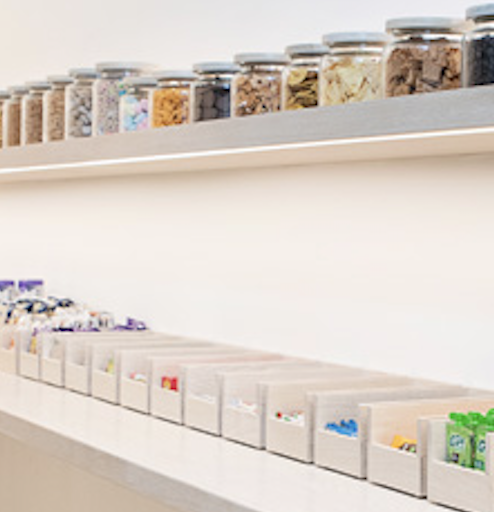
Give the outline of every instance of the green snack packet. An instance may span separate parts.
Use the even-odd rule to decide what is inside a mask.
[[[450,414],[451,422],[447,424],[446,430],[447,436],[447,453],[449,462],[468,468],[473,468],[474,440],[474,433],[467,415],[456,413]]]
[[[488,414],[485,422],[478,426],[475,436],[474,445],[474,468],[478,470],[485,471],[486,451],[486,443],[487,433],[494,432],[494,417]]]

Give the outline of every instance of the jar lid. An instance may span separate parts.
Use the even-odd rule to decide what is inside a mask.
[[[27,86],[29,90],[42,91],[50,89],[51,86],[49,82],[41,81],[33,81],[29,82],[26,82],[26,86]]]
[[[196,75],[193,71],[185,70],[164,70],[160,71],[156,71],[153,75],[157,80],[162,81],[192,81],[196,79]]]
[[[405,30],[419,30],[446,31],[456,33],[464,32],[465,24],[464,20],[455,18],[441,17],[407,17],[405,18],[397,18],[391,19],[386,22],[386,30],[389,32]]]
[[[473,6],[467,9],[466,14],[466,18],[469,20],[478,20],[483,18],[487,19],[490,18],[494,18],[494,2],[489,4],[484,4]]]
[[[144,77],[140,76],[142,77],[127,77],[124,81],[125,84],[131,86],[154,87],[157,85],[157,81],[155,78],[149,77]]]
[[[333,32],[335,33],[330,33],[323,36],[323,41],[326,45],[330,46],[358,44],[362,45],[366,44],[376,46],[384,46],[389,43],[390,38],[387,34],[379,32]]]
[[[321,44],[306,43],[308,44],[299,44],[291,45],[286,47],[285,52],[291,57],[317,57],[325,55],[328,53],[328,48]]]
[[[240,65],[251,64],[263,64],[284,65],[288,63],[288,60],[285,54],[281,53],[241,53],[235,55],[234,59],[236,63]]]
[[[108,72],[115,71],[115,72],[122,71],[129,71],[140,72],[149,71],[156,67],[152,64],[140,62],[101,62],[96,65],[97,71],[101,72],[110,71]]]
[[[29,91],[29,89],[27,87],[23,86],[11,86],[13,87],[9,87],[8,92],[12,95],[24,95],[28,93]]]
[[[10,93],[6,90],[0,90],[0,100],[5,100],[10,98]]]
[[[69,76],[63,75],[52,75],[47,77],[48,81],[52,84],[67,85],[73,83],[73,79]]]
[[[238,65],[232,62],[215,62],[212,61],[208,62],[196,63],[193,67],[194,72],[201,74],[213,73],[222,74],[232,74],[236,73],[240,71]]]
[[[69,75],[74,78],[81,78],[96,79],[99,75],[95,68],[73,68],[69,70]]]

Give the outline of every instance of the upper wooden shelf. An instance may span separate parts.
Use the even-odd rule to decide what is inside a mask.
[[[494,85],[477,88],[294,112],[286,112],[255,117],[225,120],[132,133],[43,144],[19,148],[11,148],[0,151],[0,181],[11,181],[79,178],[241,168],[262,168],[295,165],[329,164],[339,162],[477,154],[494,154]]]

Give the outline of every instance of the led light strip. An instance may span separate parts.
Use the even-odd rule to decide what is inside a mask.
[[[494,127],[486,127],[484,128],[454,129],[445,131],[427,132],[350,138],[308,142],[300,142],[242,148],[211,150],[199,151],[184,153],[146,156],[118,158],[57,164],[50,164],[18,167],[0,168],[0,175],[48,171],[67,170],[81,168],[105,167],[119,165],[139,164],[153,162],[168,162],[225,156],[258,153],[269,153],[280,151],[343,146],[368,144],[384,142],[394,142],[456,137],[460,136],[485,135],[494,134]]]

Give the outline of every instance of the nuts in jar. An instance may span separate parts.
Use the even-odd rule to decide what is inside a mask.
[[[21,145],[27,145],[37,143],[41,143],[43,139],[43,96],[46,91],[50,89],[50,84],[47,82],[28,82],[29,93],[23,97],[22,103],[21,126]]]
[[[44,125],[43,130],[43,141],[46,142],[63,140],[65,137],[65,103],[66,87],[73,82],[69,76],[52,76],[47,78],[51,85],[51,89],[45,92],[43,102],[44,100],[43,121]]]
[[[235,62],[241,66],[241,71],[234,78],[233,85],[232,115],[238,117],[279,111],[281,107],[282,73],[284,68],[288,61],[287,57],[283,54],[272,53],[247,53],[235,55]]]

